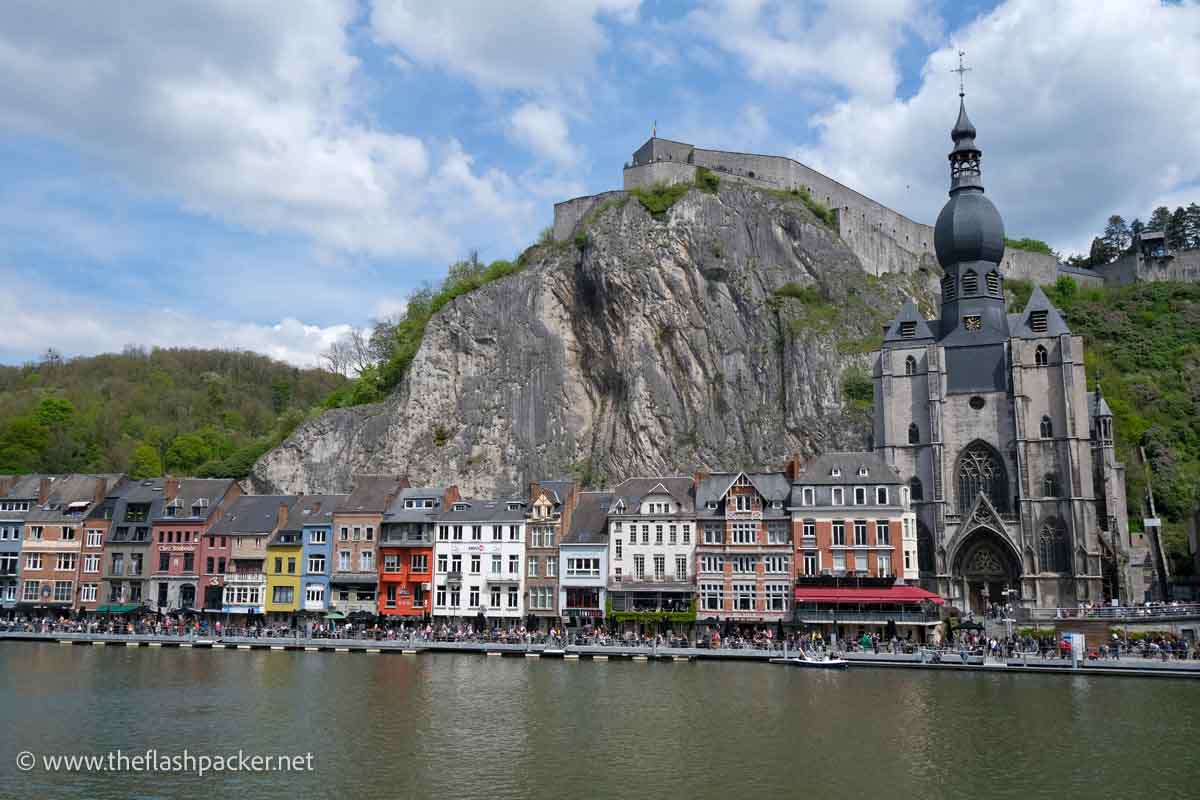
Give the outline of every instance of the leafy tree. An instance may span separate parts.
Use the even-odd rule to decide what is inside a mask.
[[[1165,206],[1158,206],[1153,212],[1149,222],[1145,225],[1145,230],[1151,232],[1165,232],[1171,218],[1171,211]]]
[[[1168,248],[1176,250],[1181,250],[1187,247],[1188,242],[1187,233],[1187,211],[1181,206],[1175,209],[1165,227],[1165,235]]]
[[[1114,260],[1115,254],[1111,251],[1103,238],[1095,237],[1092,242],[1088,258],[1089,264],[1093,267],[1109,263]]]
[[[38,404],[35,415],[39,423],[49,428],[68,425],[71,421],[75,412],[74,406],[67,400],[60,397],[47,397]]]
[[[173,474],[189,474],[212,457],[212,452],[202,436],[197,433],[188,433],[176,437],[166,451],[165,462],[167,470]]]
[[[1130,224],[1131,244],[1132,247],[1132,241],[1142,234],[1145,230],[1145,225],[1139,218],[1135,218]]]
[[[128,471],[130,477],[137,479],[159,476],[163,474],[162,462],[157,449],[153,445],[142,443],[135,447]]]
[[[291,405],[292,395],[292,387],[290,383],[283,379],[278,379],[273,381],[271,387],[272,406],[276,414],[282,413]]]
[[[1103,238],[1109,252],[1118,255],[1126,251],[1129,246],[1131,239],[1129,229],[1124,219],[1119,215],[1111,215],[1108,220]]]

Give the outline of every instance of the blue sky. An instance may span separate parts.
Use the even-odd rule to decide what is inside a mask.
[[[704,146],[791,155],[921,221],[932,222],[945,197],[948,132],[956,112],[955,49],[968,51],[968,103],[985,155],[985,181],[1012,235],[1041,237],[1063,252],[1083,250],[1110,212],[1143,217],[1154,205],[1200,201],[1200,70],[1183,66],[1200,64],[1200,5],[1139,0],[830,2],[595,0],[502,3],[342,0],[253,3],[5,3],[0,9],[0,165],[7,179],[0,187],[0,312],[6,320],[0,362],[20,363],[52,347],[71,355],[117,350],[126,344],[242,347],[305,365],[351,326],[398,311],[411,288],[441,279],[447,264],[476,248],[486,260],[518,254],[550,222],[554,201],[619,187],[622,166],[657,121],[659,134]]]

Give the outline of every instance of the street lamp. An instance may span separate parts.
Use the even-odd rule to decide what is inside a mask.
[[[1004,620],[1006,625],[1006,636],[1011,643],[1012,637],[1012,624],[1015,620],[1010,616],[1008,608],[1013,605],[1012,600],[1013,595],[1019,594],[1018,590],[1014,589],[1007,583],[1005,588],[1001,593],[1005,598]]]

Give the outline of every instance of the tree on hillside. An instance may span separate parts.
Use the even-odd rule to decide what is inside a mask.
[[[1188,249],[1200,249],[1200,207],[1197,203],[1193,202],[1187,208],[1185,212],[1185,229],[1186,243],[1185,247]]]
[[[1185,209],[1181,206],[1175,209],[1167,223],[1165,230],[1166,239],[1168,248],[1175,250],[1181,250],[1187,248],[1187,218]]]
[[[1153,212],[1149,221],[1145,227],[1145,231],[1158,232],[1165,232],[1171,217],[1171,211],[1165,206],[1158,206]]]
[[[1109,252],[1118,256],[1126,251],[1130,243],[1130,232],[1125,220],[1119,215],[1112,215],[1108,219],[1103,238]]]
[[[163,466],[157,450],[153,445],[143,443],[135,447],[129,469],[130,478],[140,479],[158,476],[163,474]]]
[[[1092,242],[1088,258],[1089,265],[1093,267],[1109,263],[1114,259],[1114,255],[1103,238],[1095,237]]]
[[[1145,231],[1145,225],[1139,218],[1135,218],[1130,224],[1131,246],[1132,248],[1132,242]]]

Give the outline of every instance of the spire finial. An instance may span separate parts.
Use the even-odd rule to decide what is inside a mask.
[[[656,138],[657,132],[657,122],[658,121],[654,120],[652,126],[652,138]]]
[[[950,70],[959,75],[960,88],[959,97],[965,98],[964,77],[964,73],[973,69],[964,65],[965,50],[957,50],[958,60],[958,68]]]

